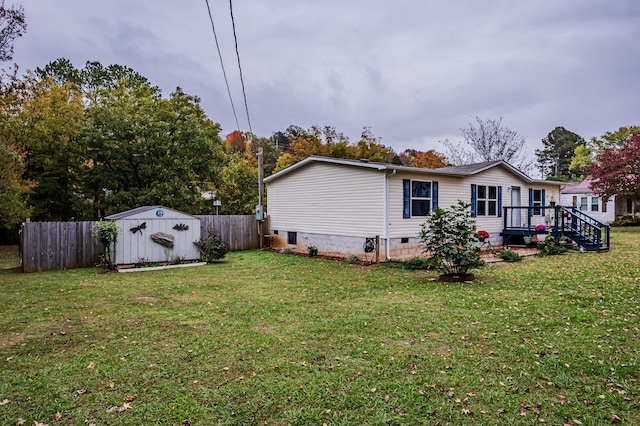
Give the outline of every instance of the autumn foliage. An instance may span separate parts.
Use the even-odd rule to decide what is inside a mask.
[[[604,199],[608,199],[615,195],[620,195],[635,198],[640,198],[640,132],[630,136],[620,148],[605,148],[597,157],[597,162],[590,167],[590,172],[593,179],[591,186],[592,190]]]

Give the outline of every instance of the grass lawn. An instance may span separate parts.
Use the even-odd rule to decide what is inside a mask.
[[[414,271],[388,265],[366,266],[259,251],[231,253],[223,262],[199,267],[123,274],[100,274],[93,268],[33,274],[16,273],[15,254],[0,250],[0,289],[2,296],[0,327],[0,424],[101,425],[324,425],[467,425],[575,425],[640,424],[639,354],[640,274],[640,229],[615,229],[611,252],[527,258],[521,262],[492,264],[478,270],[476,283],[446,284],[436,282],[437,272]]]

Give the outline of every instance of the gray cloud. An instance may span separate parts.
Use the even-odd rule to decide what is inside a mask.
[[[640,3],[634,0],[607,2],[587,0],[520,2],[463,0],[452,2],[405,0],[393,2],[379,0],[325,1],[244,0],[233,5],[248,102],[254,132],[265,137],[290,125],[332,125],[355,141],[365,125],[395,150],[441,148],[437,141],[460,138],[460,130],[477,115],[486,118],[505,117],[504,124],[527,136],[531,153],[554,127],[563,126],[588,139],[624,125],[639,124],[637,97],[640,92]],[[221,123],[225,134],[236,127],[225,87],[204,2],[114,0],[107,2],[61,0],[54,2],[27,2],[28,33],[16,43],[15,59],[22,69],[39,67],[59,57],[66,57],[80,67],[88,60],[128,65],[162,88],[166,96],[179,85],[188,93],[199,96],[211,120]],[[241,128],[247,130],[227,1],[209,0],[214,19]]]

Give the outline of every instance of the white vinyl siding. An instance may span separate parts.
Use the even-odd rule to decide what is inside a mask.
[[[384,224],[384,187],[385,179],[384,172],[373,169],[322,163],[314,163],[294,171],[283,177],[267,183],[267,212],[271,221],[270,228],[281,232],[294,231],[309,233],[370,237],[383,234]]]

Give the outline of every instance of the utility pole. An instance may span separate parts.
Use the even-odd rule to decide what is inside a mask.
[[[263,148],[259,147],[257,152],[258,166],[258,205],[256,208],[256,219],[258,220],[259,238],[259,246],[262,250],[264,244],[264,185],[263,181],[264,177],[263,152]]]

